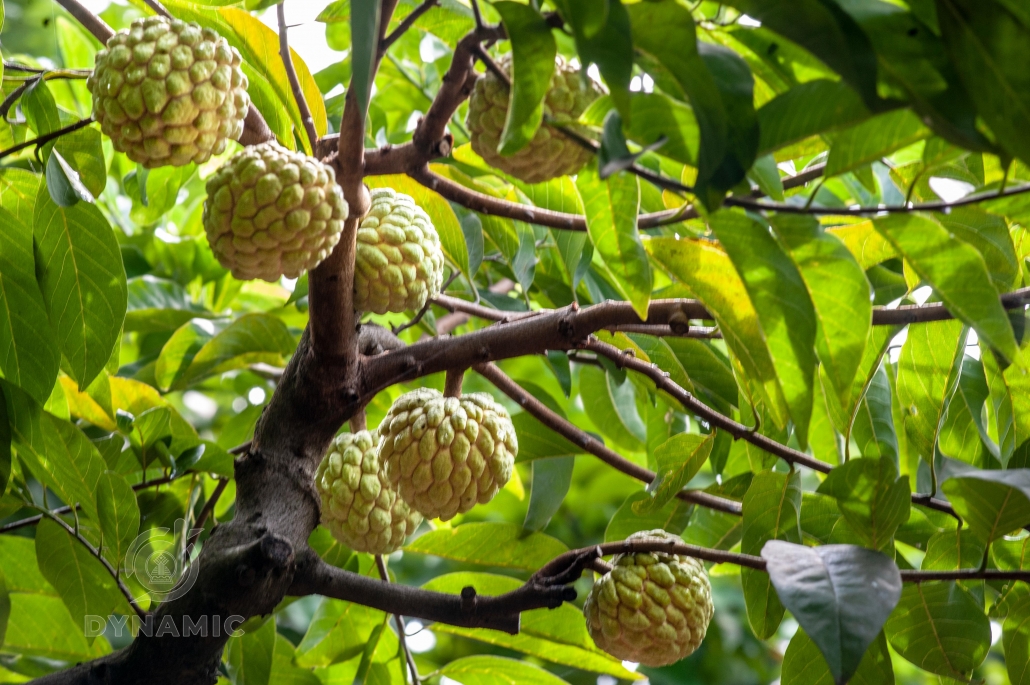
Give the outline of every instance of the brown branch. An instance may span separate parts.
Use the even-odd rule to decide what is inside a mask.
[[[452,398],[461,397],[464,377],[464,369],[450,369],[446,372],[445,381],[444,396]]]
[[[679,337],[701,339],[715,339],[722,338],[721,332],[715,327],[652,326],[644,324],[629,324],[625,325],[607,327],[608,331],[649,335],[657,337]]]
[[[144,0],[145,3],[159,15],[170,19],[174,18],[171,14],[163,5],[159,0]]]
[[[196,531],[190,535],[187,544],[187,549],[195,544],[199,538],[209,517],[213,516],[214,509],[220,497],[224,491],[228,483],[228,478],[220,478],[214,490],[199,514],[195,525]]]
[[[624,458],[609,448],[596,438],[576,426],[553,411],[526,391],[494,364],[477,364],[472,368],[544,425],[584,450],[621,472],[645,483],[651,483],[656,477],[655,473]],[[720,511],[737,515],[741,515],[741,505],[736,502],[700,491],[692,490],[683,490],[676,494],[679,499]]]
[[[275,136],[260,112],[253,103],[250,103],[244,122],[244,129],[238,142],[242,145],[247,146],[251,146],[273,141],[275,140]]]
[[[15,145],[5,150],[0,151],[0,159],[4,158],[25,149],[35,146],[41,146],[51,141],[70,133],[83,128],[93,123],[92,117],[89,117],[59,129]]]
[[[66,10],[88,31],[99,41],[104,45],[114,35],[114,31],[99,17],[90,11],[83,5],[76,0],[57,0],[58,3]]]
[[[293,96],[297,105],[312,151],[314,151],[318,136],[311,111],[307,102],[294,65],[287,35],[288,31],[285,18],[285,2],[278,2],[276,9],[277,13],[280,56],[287,74]]]
[[[556,608],[564,602],[574,600],[577,592],[571,587],[530,582],[511,592],[497,596],[479,596],[472,587],[465,587],[460,595],[440,593],[398,584],[391,584],[337,568],[326,563],[313,552],[309,550],[300,557],[293,585],[288,593],[295,596],[316,594],[357,603],[392,614],[401,614],[426,621],[436,621],[462,627],[489,628],[513,634],[519,631],[519,612],[539,608]]]
[[[380,40],[378,50],[380,59],[394,42],[398,39],[427,11],[438,4],[439,0],[424,0],[421,4],[409,13],[399,24],[395,30]]]
[[[830,473],[832,466],[778,442],[743,425],[709,407],[673,381],[669,376],[654,364],[650,364],[624,353],[612,345],[593,339],[580,347],[607,357],[619,366],[638,372],[652,380],[658,389],[665,391],[689,410],[713,426],[725,430],[736,439],[742,439],[792,464],[798,464],[822,473]],[[929,497],[924,497],[914,494],[912,499],[920,504],[958,518],[954,510],[947,502]]]

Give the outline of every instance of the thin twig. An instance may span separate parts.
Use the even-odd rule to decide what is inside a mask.
[[[474,17],[475,23],[477,29],[483,29],[484,24],[480,8],[477,0],[471,0],[471,5]]]
[[[57,0],[58,3],[66,10],[87,30],[104,45],[114,35],[114,31],[99,17],[88,9],[77,0]]]
[[[378,49],[380,57],[385,54],[391,45],[398,39],[426,12],[433,7],[438,4],[439,0],[423,0],[425,1],[409,13],[391,33],[381,40]]]
[[[68,534],[72,536],[80,543],[100,562],[115,581],[120,591],[136,614],[142,619],[146,618],[146,613],[137,603],[131,592],[122,580],[117,571],[103,556],[99,549],[94,547],[78,532],[59,517],[51,513],[50,509],[35,507],[40,510],[42,515],[52,520],[63,528]]]
[[[220,497],[224,491],[228,483],[228,478],[220,478],[217,485],[198,516],[195,526],[195,532],[190,535],[187,544],[187,549],[195,544],[202,533],[208,517],[213,517],[213,511]]]
[[[406,641],[405,624],[403,616],[397,613],[393,614],[397,627],[399,640],[403,654],[412,678],[413,685],[420,685],[421,681],[414,659],[409,649]],[[383,555],[377,554],[375,558],[377,569],[382,580],[387,583],[391,583],[386,562]]]
[[[318,141],[318,136],[311,111],[307,102],[294,65],[288,41],[284,7],[285,2],[280,2],[277,6],[277,14],[279,33],[280,54],[307,136],[313,152]]]
[[[655,473],[624,458],[606,446],[600,441],[551,410],[529,393],[493,363],[475,365],[473,369],[489,381],[545,426],[619,471],[645,483],[651,483],[656,477]],[[717,510],[736,515],[741,515],[741,505],[737,502],[697,490],[684,490],[676,494],[679,499]]]
[[[159,15],[172,20],[174,18],[168,10],[163,5],[159,0],[144,0],[145,3]]]
[[[91,116],[57,130],[48,133],[33,139],[25,141],[5,150],[0,151],[0,159],[7,157],[25,149],[35,146],[41,146],[62,136],[83,128],[94,122]]]
[[[42,519],[42,514],[14,521],[10,523],[0,526],[0,534],[5,533],[25,527],[37,524]],[[165,476],[151,480],[132,485],[132,489],[137,492],[141,490],[169,483],[181,477],[186,474],[182,474],[173,478],[170,476]],[[59,516],[70,513],[78,509],[81,505],[76,503],[75,507],[68,505],[49,510],[51,514]]]
[[[395,328],[391,326],[391,332],[395,335],[416,325],[420,322],[434,302],[434,299],[427,299],[426,303],[415,316],[409,321]],[[448,278],[440,289],[440,293],[445,293],[448,288],[460,274],[456,269]]]
[[[668,393],[686,408],[713,426],[725,430],[736,439],[742,439],[792,464],[797,464],[825,474],[832,470],[832,466],[776,441],[718,412],[699,400],[672,380],[667,372],[662,371],[657,365],[648,363],[626,354],[617,348],[593,338],[581,347],[607,357],[619,366],[638,372],[651,379],[659,389]],[[951,505],[942,500],[926,497],[916,500],[919,504],[959,518]]]

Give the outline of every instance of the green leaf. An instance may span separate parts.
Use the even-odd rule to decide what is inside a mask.
[[[192,302],[184,288],[174,281],[156,277],[148,274],[127,280],[128,299],[124,328],[125,332],[140,332],[144,333],[173,331],[195,317],[210,318],[216,315],[206,311],[204,307]]]
[[[276,621],[272,619],[264,623],[259,629],[248,632],[240,636],[231,637],[226,648],[226,665],[233,685],[269,685],[275,644],[278,640],[276,633]]]
[[[816,341],[816,352],[843,406],[848,403],[852,384],[862,359],[871,325],[871,305],[869,284],[862,269],[839,239],[823,231],[813,218],[778,214],[771,219],[773,229],[786,248],[800,273],[812,302],[819,326]]]
[[[566,681],[537,666],[526,662],[499,656],[485,655],[477,655],[463,657],[450,662],[435,673],[466,685],[498,685],[502,684],[519,685],[562,685]]]
[[[511,88],[506,119],[497,150],[502,155],[511,155],[522,149],[534,136],[542,121],[544,97],[547,93],[555,66],[556,44],[548,23],[533,7],[506,1],[494,3],[493,7],[498,11],[512,45]]]
[[[982,609],[969,593],[955,582],[905,584],[897,607],[885,626],[885,633],[890,644],[900,655],[920,668],[945,677],[967,680],[970,674],[984,660],[991,643],[991,631],[990,624]]]
[[[294,339],[281,319],[267,314],[254,313],[243,315],[204,344],[196,353],[180,380],[180,384],[184,385],[209,375],[259,362],[281,365],[287,355],[293,352],[295,345]]]
[[[645,246],[654,259],[685,285],[694,297],[702,302],[715,319],[724,337],[726,346],[742,366],[748,378],[757,388],[766,407],[778,425],[787,425],[787,416],[783,395],[777,382],[775,369],[754,307],[743,282],[736,272],[730,259],[722,249],[708,241],[667,238],[653,238],[646,241]],[[732,403],[736,403],[735,382]]]
[[[723,353],[715,351],[712,346],[700,340],[685,338],[667,338],[662,340],[672,351],[693,385],[706,391],[714,398],[718,398],[730,406],[735,406],[738,398],[736,382],[727,359]],[[653,355],[649,349],[645,348],[651,358],[667,370],[671,369],[660,361],[661,355]]]
[[[7,584],[2,572],[0,570],[0,644],[2,644],[6,633],[11,610],[11,599]],[[0,21],[2,21],[2,3],[0,3]]]
[[[460,223],[449,203],[439,195],[419,184],[406,175],[385,175],[369,177],[366,181],[369,188],[388,187],[412,197],[415,203],[427,212],[440,237],[442,249],[445,255],[467,278],[471,278],[467,245]]]
[[[110,646],[106,639],[94,640],[89,643],[82,633],[83,624],[73,620],[67,608],[60,598],[44,594],[12,592],[10,596],[11,602],[11,613],[4,641],[4,651],[13,653],[67,661],[89,661],[110,652]],[[28,553],[31,559],[33,555],[31,548]]]
[[[868,220],[848,225],[832,228],[826,231],[841,240],[859,263],[860,267],[864,270],[897,256],[898,252],[892,243],[877,231],[872,220]]]
[[[1008,368],[1001,369],[997,360],[991,352],[981,343],[982,352],[981,356],[989,388],[992,412],[987,412],[995,429],[993,433],[997,438],[1002,463],[1007,463],[1015,448],[1030,438],[1030,360],[1025,349],[1021,353]]]
[[[592,162],[577,174],[576,185],[583,203],[590,240],[602,258],[606,268],[623,297],[631,302],[640,319],[646,319],[652,284],[652,276],[646,253],[641,242],[636,222],[640,199],[639,181],[636,176],[623,172],[612,176],[603,182],[598,175],[596,164]]]
[[[966,568],[978,568],[983,560],[986,547],[984,542],[974,535],[968,527],[955,530],[939,532],[930,537],[926,545],[926,552],[919,568],[926,570],[952,570]]]
[[[31,229],[5,208],[0,207],[0,376],[24,389],[38,402],[43,403],[49,396],[57,375],[60,360],[33,268],[33,239]]]
[[[882,365],[875,368],[876,372],[855,412],[848,438],[858,446],[860,455],[864,457],[885,457],[895,463],[899,463],[899,451],[897,437],[892,414],[892,393],[886,371]]]
[[[781,679],[781,685],[834,685],[834,678],[819,648],[800,627],[791,640],[784,655]],[[886,640],[881,632],[866,651],[859,664],[856,672],[849,682],[853,685],[894,685],[895,678]]]
[[[651,495],[651,499],[644,501],[634,509],[640,514],[651,513],[664,507],[697,473],[710,455],[715,439],[715,431],[706,435],[683,433],[674,435],[654,449],[657,477],[648,485],[647,490]]]
[[[594,0],[565,0],[559,4],[563,16],[572,27],[578,54],[585,70],[591,63],[596,64],[611,93],[610,99],[628,122],[634,115],[630,103],[629,87],[633,72],[633,47],[629,14],[620,0],[605,0],[599,8]]]
[[[902,109],[873,117],[832,136],[831,145],[824,172],[827,177],[838,175],[881,159],[898,150],[930,136],[930,131],[915,113],[907,109]]]
[[[0,170],[0,205],[28,227],[33,225],[34,208],[40,185],[41,177],[23,169],[9,167]]]
[[[934,456],[934,449],[945,414],[946,403],[958,381],[966,330],[960,321],[952,320],[909,325],[907,338],[902,348],[898,362],[897,391],[904,418],[904,426],[911,445],[929,464]]]
[[[874,549],[886,551],[890,549],[894,534],[898,527],[909,518],[911,492],[907,476],[899,476],[895,460],[890,457],[857,457],[844,464],[833,469],[816,491],[836,498],[841,513],[864,542]]]
[[[843,81],[817,79],[793,87],[769,101],[756,111],[761,133],[758,154],[764,154],[815,135],[827,133],[864,120],[870,115],[857,93]]]
[[[983,471],[972,469],[944,481],[943,488],[950,501],[964,521],[986,544],[1030,523],[1030,469],[1011,469],[1003,471]]]
[[[1002,643],[1005,655],[1005,661],[1009,676],[1011,685],[1030,685],[1030,597],[1025,597],[1010,610],[1003,624]]]
[[[816,313],[804,281],[796,265],[777,243],[765,226],[741,213],[729,211],[723,211],[710,216],[710,226],[729,256],[742,280],[756,312],[771,357],[775,364],[778,381],[795,426],[795,433],[803,447],[807,442],[807,431],[813,404],[813,386],[816,363],[815,349],[817,326]]]
[[[135,493],[123,477],[112,471],[106,471],[100,478],[97,485],[97,498],[98,520],[102,537],[102,553],[113,567],[118,568],[138,533],[139,529],[140,513]]]
[[[69,207],[77,203],[80,199],[89,203],[95,202],[95,198],[83,184],[78,173],[64,158],[58,151],[54,150],[50,156],[46,168],[46,185],[51,198],[59,207]]]
[[[516,463],[531,461],[536,459],[571,456],[585,452],[582,448],[542,424],[535,417],[523,412],[511,417],[519,440],[519,452],[516,458]]]
[[[1007,292],[1012,286],[1019,273],[1019,266],[1011,234],[1004,219],[996,215],[985,212],[975,207],[957,207],[946,213],[935,213],[935,218],[950,232],[960,239],[976,248],[983,258],[993,283],[999,292]]]
[[[187,321],[176,330],[162,348],[154,366],[154,378],[159,389],[166,390],[171,388],[184,377],[196,355],[213,337],[217,328],[206,320]]]
[[[403,548],[406,552],[432,555],[463,562],[529,571],[535,571],[556,556],[567,551],[566,545],[553,537],[537,532],[526,535],[521,527],[515,524],[490,522],[464,524],[450,528],[442,528],[422,535]]]
[[[42,190],[37,196],[34,218],[34,233],[38,252],[37,277],[60,351],[68,361],[70,375],[83,387],[87,387],[107,363],[120,337],[127,301],[126,279],[119,247],[107,219],[95,205],[83,203],[64,208],[53,203],[48,194]]]
[[[679,535],[686,527],[691,517],[692,505],[678,499],[673,499],[657,510],[650,507],[651,497],[646,491],[637,491],[630,495],[611,518],[605,531],[604,542],[621,541],[638,532],[647,530],[662,529],[674,534]]]
[[[1009,319],[999,299],[983,258],[975,248],[957,238],[936,221],[916,214],[898,214],[874,220],[875,227],[895,246],[921,278],[928,282],[940,296],[952,314],[975,329],[980,338],[1011,361],[1018,353],[1018,346]]]
[[[352,3],[350,20],[351,24],[351,37],[352,87],[355,91],[359,107],[358,112],[362,122],[367,112],[376,68],[381,8],[381,0],[373,0],[369,2]]]
[[[571,485],[575,460],[573,456],[536,460],[532,462],[532,480],[530,500],[522,530],[528,532],[535,532],[543,529],[559,509]]]
[[[632,384],[623,382],[620,386],[611,375],[595,367],[583,367],[580,371],[580,390],[586,412],[595,425],[602,431],[605,436],[621,447],[635,451],[642,449],[646,436],[646,430],[637,412],[632,390]]]
[[[743,532],[740,550],[746,554],[759,554],[769,540],[778,539],[797,544],[801,543],[800,515],[802,495],[800,473],[796,471],[787,474],[765,471],[755,475],[742,503],[743,515]],[[748,619],[754,633],[760,639],[766,639],[774,634],[783,617],[784,607],[773,588],[768,574],[754,569],[742,568],[741,573]]]
[[[732,0],[728,4],[758,21],[766,28],[776,32],[808,50],[838,74],[861,95],[866,105],[872,109],[880,105],[880,99],[877,93],[877,60],[869,40],[861,28],[839,5],[818,0],[797,0],[787,8],[776,0]]]
[[[852,545],[826,545],[813,548],[771,539],[763,546],[762,555],[767,561],[768,573],[781,601],[819,648],[825,658],[836,683],[845,684],[857,670],[865,652],[877,637],[901,596],[902,583],[899,570],[892,560],[883,554]]]
[[[114,580],[97,559],[80,543],[55,522],[45,518],[37,525],[35,542],[37,559],[41,573],[57,591],[72,617],[79,626],[84,626],[86,615],[106,617],[116,608],[121,610],[125,603],[118,590]]]
[[[625,132],[629,139],[644,147],[652,145],[665,136],[666,141],[658,151],[661,155],[687,165],[696,166],[699,141],[698,125],[692,109],[688,106],[661,93],[643,93],[635,92],[630,94],[631,119],[624,118]],[[611,96],[601,96],[579,118],[584,123],[600,127],[613,104]]]
[[[46,81],[38,80],[26,89],[20,101],[23,110],[29,127],[35,132],[37,136],[41,136],[61,128],[61,124],[59,112],[53,96]],[[54,143],[50,143],[43,147],[44,154],[49,155]]]
[[[323,598],[308,626],[307,631],[297,649],[296,664],[301,667],[322,666],[350,659],[361,653],[375,627],[383,623],[385,616],[383,612],[357,604],[327,598]]]
[[[1018,66],[1030,59],[1030,27],[1003,3],[995,0],[937,0],[936,5],[942,40],[951,62],[969,93],[978,113],[991,128],[999,144],[1010,154],[1030,162],[1030,76]]]

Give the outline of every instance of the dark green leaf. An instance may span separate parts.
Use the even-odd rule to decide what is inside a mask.
[[[870,115],[861,99],[852,88],[843,82],[819,79],[802,84],[790,89],[774,98],[757,110],[757,115],[761,132],[758,154],[764,154],[815,135],[826,133],[866,119]]]
[[[641,513],[641,504],[650,502],[651,498],[646,491],[638,491],[630,495],[612,517],[607,526],[604,538],[605,542],[622,541],[634,533],[647,530],[662,529],[677,535],[682,532],[690,520],[692,505],[677,499],[671,500],[658,510]]]
[[[635,509],[638,513],[645,514],[661,509],[690,481],[709,457],[715,440],[715,432],[705,435],[682,433],[674,435],[654,449],[657,476],[648,486],[647,491],[652,495],[652,499],[641,502]]]
[[[91,203],[96,200],[83,184],[78,174],[56,149],[51,155],[46,165],[46,185],[51,198],[59,207],[69,207],[75,204],[80,200]]]
[[[901,577],[897,567],[891,559],[883,554],[852,545],[828,545],[812,548],[771,539],[763,546],[762,555],[767,561],[768,573],[781,601],[817,645],[825,658],[837,684],[846,683],[856,671],[866,651],[876,638],[901,596]]]
[[[631,113],[629,87],[633,71],[633,45],[631,39],[630,16],[620,0],[602,0],[603,8],[598,7],[596,0],[562,0],[559,6],[565,5],[564,15],[572,26],[578,52],[585,69],[592,63],[596,64],[610,91],[612,100],[619,111],[628,122],[635,115]]]
[[[544,97],[547,93],[555,67],[556,44],[550,28],[544,18],[530,6],[507,1],[493,4],[500,15],[512,45],[511,88],[506,119],[497,150],[503,155],[511,155],[522,149],[534,136],[542,121]]]
[[[363,121],[368,107],[377,59],[379,30],[381,10],[381,0],[370,0],[365,2],[358,2],[353,5],[350,17],[351,27],[351,39],[352,87],[356,94],[360,117]]]
[[[534,571],[569,548],[553,537],[537,532],[527,535],[519,525],[506,523],[468,523],[447,529],[439,529],[418,537],[403,549],[407,552],[432,555],[460,561],[498,567]]]
[[[981,471],[973,469],[944,481],[943,489],[958,513],[974,532],[987,544],[1030,523],[1030,469],[1012,469],[1004,471]]]
[[[140,514],[134,491],[123,477],[111,471],[106,471],[100,478],[97,485],[97,504],[99,524],[102,536],[102,551],[104,556],[114,568],[118,568],[138,533],[139,528]]]
[[[887,456],[878,458],[869,457],[855,458],[844,464],[833,469],[816,491],[834,497],[841,512],[865,543],[876,550],[888,550],[898,527],[909,519],[910,493],[909,479],[904,476],[899,477],[897,467],[893,458]]]
[[[1010,610],[1003,625],[1002,643],[1005,654],[1005,660],[1011,685],[1028,685],[1030,681],[1030,597],[1025,597]]]
[[[834,678],[819,648],[800,627],[790,642],[784,655],[781,680],[782,685],[834,685]],[[850,681],[851,685],[893,685],[895,678],[886,640],[881,632],[866,651],[854,675]]]
[[[544,529],[559,509],[571,485],[573,469],[575,462],[574,456],[543,459],[538,459],[532,462],[532,481],[529,505],[522,528],[529,533]]]

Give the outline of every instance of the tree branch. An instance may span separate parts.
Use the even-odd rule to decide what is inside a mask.
[[[66,10],[88,31],[104,45],[114,35],[114,31],[99,17],[86,8],[86,7],[76,0],[57,0],[58,3]]]
[[[589,434],[554,412],[526,391],[493,363],[474,365],[474,370],[481,375],[544,425],[571,442],[621,472],[645,483],[651,483],[656,477],[655,473],[626,459]],[[741,505],[737,502],[696,490],[683,490],[676,494],[679,499],[720,511],[736,515],[741,515]]]
[[[187,549],[196,543],[204,529],[207,519],[213,515],[214,508],[228,484],[228,478],[220,478],[214,490],[199,514],[195,525],[196,531],[189,538],[187,544]]]
[[[537,582],[529,582],[518,589],[500,596],[479,596],[472,587],[465,587],[460,595],[446,594],[398,584],[392,584],[343,570],[328,564],[308,549],[299,561],[294,583],[288,593],[292,595],[316,594],[361,604],[392,614],[401,614],[427,621],[436,621],[462,627],[489,628],[513,634],[519,633],[519,612],[539,608],[556,608],[564,602],[575,599],[576,593],[573,588],[562,585],[548,585]]]
[[[658,389],[663,390],[678,401],[687,409],[717,428],[725,430],[736,439],[742,439],[792,464],[798,464],[824,474],[832,471],[832,466],[769,438],[748,427],[741,424],[709,407],[673,381],[669,376],[654,364],[650,364],[624,353],[612,345],[593,339],[580,347],[607,357],[619,366],[638,372],[652,380]],[[920,498],[913,494],[914,500],[923,505],[959,518],[952,507],[945,501],[932,498]]]
[[[405,631],[404,619],[402,614],[393,614],[396,624],[398,632],[398,639],[411,676],[413,685],[419,685],[421,681],[417,668],[411,653],[408,648]],[[375,561],[381,580],[387,583],[391,582],[386,562],[384,558],[381,554],[375,554]]]
[[[285,18],[285,2],[279,2],[276,7],[278,24],[278,29],[280,56],[287,74],[293,96],[297,105],[312,151],[314,151],[318,138],[312,114],[299,80],[293,61],[287,35],[288,31]]]
[[[38,137],[15,145],[10,148],[0,151],[0,159],[4,158],[25,149],[36,146],[41,146],[51,141],[70,133],[83,128],[94,122],[91,116],[69,125]]]
[[[399,38],[427,11],[438,4],[439,0],[425,0],[404,18],[393,32],[383,38],[379,43],[378,50],[380,60],[394,42]]]

